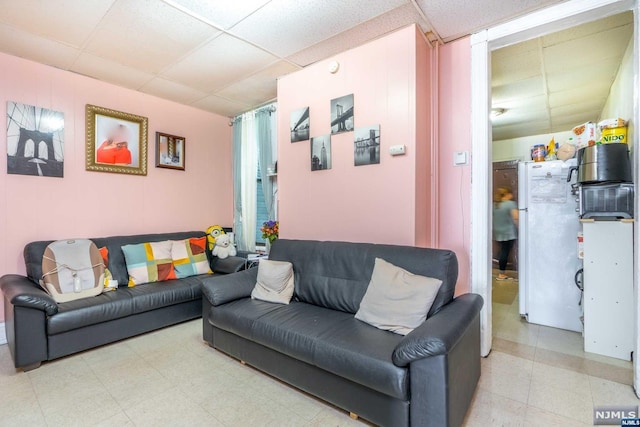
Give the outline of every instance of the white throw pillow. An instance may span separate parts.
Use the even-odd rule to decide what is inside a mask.
[[[407,334],[424,322],[442,283],[439,279],[422,276],[411,273],[380,258],[376,258],[372,276],[355,318],[378,328],[403,335]]]
[[[293,267],[290,262],[276,261],[265,259],[259,261],[257,278],[257,282],[251,294],[252,299],[256,299],[276,303],[285,304],[289,304],[294,292],[294,280]]]

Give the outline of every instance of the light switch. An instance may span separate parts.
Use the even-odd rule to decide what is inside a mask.
[[[453,161],[454,166],[465,165],[468,163],[468,152],[466,151],[456,151],[458,152],[454,152],[454,156]]]

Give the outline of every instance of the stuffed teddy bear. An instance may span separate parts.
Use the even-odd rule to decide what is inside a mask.
[[[229,256],[234,256],[237,254],[236,249],[231,243],[230,236],[227,234],[221,234],[216,237],[215,244],[212,253],[213,255],[219,257],[217,258],[223,259]]]
[[[213,225],[209,227],[208,227],[206,231],[208,244],[208,248],[211,252],[214,248],[216,243],[216,238],[221,235],[226,233],[225,232],[222,226],[218,225]]]

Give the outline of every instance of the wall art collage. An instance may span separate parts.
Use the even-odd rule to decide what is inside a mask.
[[[330,133],[316,136],[310,136],[310,107],[305,107],[291,111],[290,122],[291,144],[303,141],[310,141],[310,157],[311,171],[331,169],[332,161],[331,136],[347,132],[353,132],[354,165],[358,166],[376,164],[380,164],[380,128],[379,124],[355,128],[354,95],[352,94],[332,99],[330,103],[331,114]]]
[[[64,167],[64,114],[50,109],[9,101],[7,105],[7,173],[12,174],[53,177],[63,177]],[[139,175],[147,175],[147,162],[148,118],[88,104],[85,109],[86,115],[86,146],[85,169],[89,171],[108,172]],[[185,138],[156,131],[156,167],[180,170],[185,170]]]

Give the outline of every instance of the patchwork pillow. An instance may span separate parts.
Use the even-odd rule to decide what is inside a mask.
[[[125,245],[121,247],[124,254],[129,278],[128,287],[133,287],[140,284],[175,279],[176,277],[171,256],[171,252],[172,242],[167,240],[167,241]]]
[[[171,241],[171,256],[177,279],[201,274],[209,274],[213,273],[210,269],[206,253],[207,241],[207,236],[197,238],[193,238],[177,241]]]
[[[276,303],[285,304],[289,304],[294,292],[294,280],[293,267],[290,262],[278,261],[264,259],[259,261],[257,277],[257,282],[251,294],[251,298]]]
[[[439,279],[416,275],[392,264],[380,258],[376,258],[370,282],[356,314],[355,318],[378,328],[403,335],[407,334],[424,322],[442,283]]]

